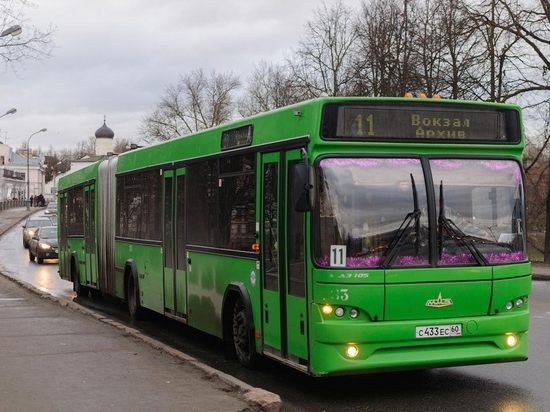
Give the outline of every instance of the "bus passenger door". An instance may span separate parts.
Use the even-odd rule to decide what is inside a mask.
[[[279,234],[278,230],[280,221],[279,214],[280,205],[279,184],[280,165],[279,154],[272,153],[264,155],[261,163],[262,171],[259,175],[263,176],[261,193],[263,198],[261,220],[261,235],[260,244],[262,252],[262,272],[263,276],[262,287],[262,323],[264,351],[282,357],[282,348],[281,337],[282,333],[281,310],[280,280],[281,274],[278,247]]]
[[[185,207],[185,169],[179,169],[175,171],[164,171],[164,215],[163,246],[164,268],[164,307],[165,313],[180,318],[186,318],[186,272],[187,260],[185,250]]]
[[[68,220],[67,193],[66,191],[58,195],[58,222],[59,240],[60,242],[58,246],[59,262],[59,274],[62,280],[71,280],[70,265],[70,250],[68,249],[67,234]]]
[[[97,250],[95,227],[96,223],[95,196],[95,186],[93,184],[84,187],[84,255],[86,279],[86,285],[95,287],[99,286],[97,282],[98,269]]]
[[[296,212],[292,192],[293,167],[300,159],[300,154],[297,149],[279,154],[267,154],[263,156],[262,167],[262,190],[263,194],[262,217],[263,226],[261,236],[263,275],[263,302],[262,320],[264,343],[264,351],[300,365],[306,365],[308,357],[307,334],[307,307],[306,303],[304,213]]]

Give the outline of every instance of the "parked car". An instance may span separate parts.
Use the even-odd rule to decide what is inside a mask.
[[[57,223],[55,217],[41,216],[36,217],[29,217],[23,226],[23,247],[28,248],[30,239],[34,234],[36,230],[40,227],[49,226],[55,225]]]
[[[58,235],[57,226],[45,226],[37,229],[29,241],[29,260],[32,261],[36,260],[38,264],[42,264],[45,259],[58,259]]]
[[[57,215],[57,202],[49,202],[46,207],[44,211],[44,214],[53,216]]]

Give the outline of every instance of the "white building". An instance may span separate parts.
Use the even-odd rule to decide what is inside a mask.
[[[45,192],[44,158],[40,156],[36,157],[29,157],[28,161],[29,177],[27,181],[27,157],[16,153],[12,148],[1,142],[0,143],[0,202],[16,199],[19,200],[27,199],[27,182],[28,184],[29,194],[34,196]]]

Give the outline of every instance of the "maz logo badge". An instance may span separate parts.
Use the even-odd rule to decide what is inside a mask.
[[[453,305],[453,303],[452,299],[443,299],[441,293],[439,293],[439,295],[437,299],[431,299],[426,302],[425,306],[430,307],[437,307],[437,308],[449,306]]]

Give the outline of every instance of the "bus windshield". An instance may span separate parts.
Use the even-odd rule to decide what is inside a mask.
[[[475,264],[482,265],[526,260],[524,237],[522,233],[522,176],[520,166],[513,160],[432,159],[424,164],[417,158],[325,158],[320,163],[319,241],[316,250],[316,261],[319,266],[363,267],[392,267],[433,265]],[[433,190],[426,190],[426,175],[433,181]],[[430,203],[436,205],[432,213],[428,207]],[[429,221],[438,223],[430,227]]]

